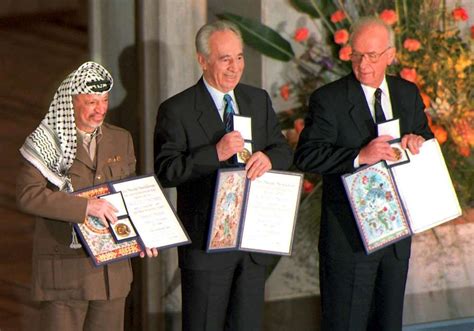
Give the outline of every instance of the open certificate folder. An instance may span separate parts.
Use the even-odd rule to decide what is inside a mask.
[[[410,221],[410,227],[414,233],[418,233],[453,219],[460,216],[462,212],[439,145],[435,138],[424,142],[419,154],[415,155],[410,154],[410,163],[400,166],[395,167],[391,169],[401,197]]]
[[[165,196],[154,175],[135,177],[124,180],[109,182],[73,193],[83,197],[95,197],[108,200],[117,210],[117,222],[109,225],[109,229],[105,227],[96,218],[89,215],[83,223],[73,224],[94,264],[98,266],[138,255],[144,247],[155,248],[167,248],[187,244],[190,240],[181,223]]]
[[[419,154],[413,155],[408,151],[411,162],[390,168],[382,161],[373,165],[361,168],[352,174],[342,176],[343,181],[363,243],[368,254],[400,240],[411,235],[431,228],[460,216],[462,212],[439,146],[434,138],[423,143]]]
[[[207,251],[211,252],[231,250],[237,250],[250,251],[283,255],[290,255],[303,178],[303,174],[280,171],[268,171],[262,176],[252,181],[246,179],[246,171],[240,167],[233,169],[220,169],[217,177],[213,209],[210,226]]]

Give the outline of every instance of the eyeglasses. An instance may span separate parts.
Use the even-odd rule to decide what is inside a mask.
[[[350,54],[350,57],[353,62],[357,63],[361,62],[364,56],[366,56],[369,61],[369,62],[374,63],[378,62],[380,58],[388,49],[393,48],[389,46],[388,48],[387,48],[383,51],[379,53],[375,52],[363,53],[354,52]]]

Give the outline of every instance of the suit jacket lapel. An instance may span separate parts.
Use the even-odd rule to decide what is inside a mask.
[[[211,96],[208,91],[204,83],[202,77],[195,86],[196,90],[196,96],[195,103],[194,107],[197,113],[197,120],[211,142],[217,142],[225,133],[225,129],[224,124],[214,103]]]
[[[240,87],[238,84],[234,90],[234,93],[238,107],[240,115],[245,116],[252,117],[253,111],[252,104],[252,100],[248,95],[244,93]]]
[[[406,127],[405,121],[404,123],[405,118],[401,115],[404,111],[403,101],[404,97],[400,92],[399,88],[397,88],[396,84],[396,80],[390,76],[386,76],[387,84],[389,89],[391,106],[392,106],[392,111],[393,119],[400,119],[400,133],[406,132],[402,129]]]
[[[347,82],[348,84],[348,100],[352,103],[353,107],[349,111],[349,113],[358,130],[363,137],[369,136],[375,136],[376,134],[375,126],[368,104],[361,86],[352,73],[348,78]]]

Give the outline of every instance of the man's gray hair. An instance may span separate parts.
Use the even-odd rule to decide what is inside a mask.
[[[217,31],[223,31],[228,30],[234,32],[239,39],[243,46],[243,41],[241,33],[238,27],[232,22],[223,20],[219,20],[205,25],[200,28],[196,35],[195,42],[196,49],[197,53],[204,55],[207,58],[210,54],[209,44],[209,40],[212,34]]]
[[[383,27],[387,31],[388,35],[389,47],[395,47],[395,35],[392,27],[387,24],[379,18],[375,17],[367,17],[362,17],[355,23],[352,26],[349,43],[352,47],[354,38],[360,31],[369,26],[376,26]]]

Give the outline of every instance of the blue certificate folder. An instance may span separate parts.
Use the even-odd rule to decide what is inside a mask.
[[[283,255],[291,255],[291,250],[303,179],[303,174],[299,173],[282,171],[268,171],[262,176],[252,181],[247,179],[245,168],[226,168],[219,170],[216,183],[213,208],[208,236],[207,252],[213,252],[237,250]]]
[[[163,249],[187,244],[191,242],[182,224],[164,193],[155,175],[144,175],[110,182],[71,193],[86,198],[96,197],[107,200],[117,208],[117,222],[107,228],[100,223],[96,217],[87,216],[83,223],[74,224],[74,228],[81,239],[82,244],[88,252],[95,266],[99,266],[139,255],[145,246]]]
[[[342,176],[344,186],[367,254],[368,254],[387,246],[412,235],[408,219],[393,177],[391,170],[384,161],[382,161],[373,165],[360,168],[356,172]]]
[[[395,166],[382,161],[373,165],[360,168],[356,172],[342,176],[342,178],[363,243],[368,254],[413,234],[427,230],[460,216],[462,212],[446,165],[438,142],[434,138],[424,142],[419,153],[415,155],[407,151],[410,156],[408,162],[403,162]]]

